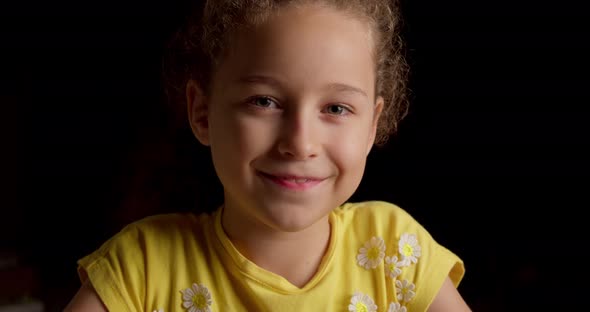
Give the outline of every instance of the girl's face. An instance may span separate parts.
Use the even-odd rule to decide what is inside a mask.
[[[187,91],[191,124],[196,135],[203,144],[210,145],[215,169],[224,187],[225,213],[237,220],[282,231],[300,231],[326,218],[330,211],[347,200],[358,187],[364,171],[366,159],[374,140],[378,116],[383,104],[381,98],[375,99],[375,67],[372,55],[373,40],[367,23],[332,9],[306,6],[286,9],[259,26],[239,33],[214,75],[210,97],[204,98],[194,83],[189,83]]]

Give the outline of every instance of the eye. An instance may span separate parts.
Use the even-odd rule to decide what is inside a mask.
[[[278,105],[275,100],[269,97],[263,96],[256,96],[251,98],[248,102],[253,105],[257,107],[264,108],[274,108],[278,107]]]
[[[328,107],[324,110],[329,114],[334,115],[345,115],[351,112],[350,109],[342,105],[338,104],[334,104],[327,106]]]

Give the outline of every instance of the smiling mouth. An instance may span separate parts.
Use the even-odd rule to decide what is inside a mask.
[[[307,177],[288,175],[274,175],[258,171],[259,176],[260,176],[265,180],[269,181],[276,185],[286,189],[295,190],[306,190],[312,188],[320,183],[326,179],[311,177]]]

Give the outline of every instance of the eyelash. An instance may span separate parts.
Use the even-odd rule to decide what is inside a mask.
[[[253,96],[247,100],[247,103],[252,105],[257,109],[264,109],[262,110],[280,108],[276,100],[271,97],[267,96]],[[334,116],[345,116],[353,112],[351,108],[345,105],[341,104],[329,104],[326,108],[322,110],[322,111]],[[255,103],[259,100],[266,100],[270,101],[275,104],[276,107],[262,106]],[[341,109],[341,113],[328,113],[328,109],[332,107],[337,107]]]
[[[341,116],[345,116],[353,112],[352,111],[349,107],[341,104],[331,104],[327,106],[325,110],[327,111],[329,108],[333,107],[337,107],[342,109],[342,113],[337,113],[335,114],[329,113],[330,115]]]
[[[277,101],[270,97],[266,96],[253,96],[247,100],[247,103],[252,105],[258,109],[273,109],[273,108],[266,106],[258,105],[257,106],[256,101],[261,100],[268,100],[274,103],[277,108],[278,106],[278,105]]]

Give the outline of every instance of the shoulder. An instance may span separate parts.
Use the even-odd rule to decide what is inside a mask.
[[[91,260],[105,257],[109,254],[117,259],[127,259],[130,261],[138,261],[145,258],[151,254],[163,256],[162,252],[170,251],[176,253],[174,248],[180,246],[198,246],[204,244],[205,234],[207,228],[212,222],[213,216],[208,214],[197,215],[188,213],[175,213],[171,214],[164,214],[149,216],[129,224],[122,229],[108,240],[97,250],[93,254],[89,255],[87,260]],[[135,258],[139,254],[143,254],[141,258]]]
[[[369,201],[357,203],[348,203],[336,209],[335,214],[343,228],[349,248],[357,250],[357,259],[358,265],[376,268],[383,266],[385,277],[394,282],[398,300],[410,310],[427,310],[448,276],[456,287],[464,276],[464,268],[462,260],[456,255],[438,243],[424,227],[405,210],[391,203],[379,201]],[[381,251],[377,262],[371,260],[368,251],[375,247]]]
[[[369,227],[376,232],[394,232],[399,234],[403,231],[407,231],[416,230],[422,227],[410,214],[400,207],[391,203],[383,201],[364,201],[366,202],[347,203],[339,207],[335,211],[336,217],[340,219],[342,223],[345,227],[361,227],[365,228]]]
[[[129,224],[126,228],[135,229],[139,231],[148,233],[153,231],[162,232],[167,232],[182,231],[189,229],[206,220],[211,216],[207,214],[197,215],[189,213],[172,213],[170,214],[162,214],[150,216],[144,218]]]
[[[198,216],[191,214],[160,214],[146,217],[131,223],[125,226],[117,233],[104,242],[94,254],[103,256],[107,253],[119,250],[123,252],[129,253],[136,249],[145,249],[154,244],[158,245],[165,242],[185,237],[193,237],[193,235],[189,235],[193,230],[201,228],[197,225],[203,222],[206,216]]]
[[[139,254],[148,252],[153,246],[164,245],[168,243],[185,237],[189,238],[195,235],[189,235],[193,230],[200,228],[197,225],[202,222],[203,217],[187,214],[165,214],[146,217],[127,225],[103,243],[100,247],[90,254],[79,260],[79,264],[85,268],[93,266],[96,263],[109,259],[119,261],[140,261],[145,257],[135,257]]]
[[[398,241],[403,234],[408,233],[420,236],[423,240],[430,241],[432,238],[426,229],[406,211],[397,205],[388,202],[380,201],[364,201],[366,202],[347,203],[337,208],[334,213],[342,227],[349,233],[356,233],[359,239],[364,239],[369,235],[381,237],[387,241]]]
[[[167,214],[147,217],[129,224],[108,240],[98,249],[78,261],[78,272],[83,282],[90,280],[100,298],[110,311],[136,311],[146,299],[147,287],[152,284],[149,279],[158,280],[160,287],[166,288],[169,283],[167,273],[171,267],[183,267],[184,263],[179,262],[186,258],[185,253],[191,253],[200,254],[206,247],[204,236],[210,215],[176,214]]]
[[[167,238],[179,236],[184,236],[202,228],[201,224],[206,224],[212,216],[207,214],[197,215],[186,213],[183,214],[177,213],[165,214],[149,216],[128,225],[117,235],[126,235],[123,233],[135,233],[140,238]]]
[[[402,217],[407,218],[412,218],[405,210],[398,206],[392,203],[384,201],[364,201],[362,202],[349,202],[344,204],[336,209],[335,212],[338,214],[346,215],[347,214],[361,214],[382,216],[385,215],[390,215]]]

